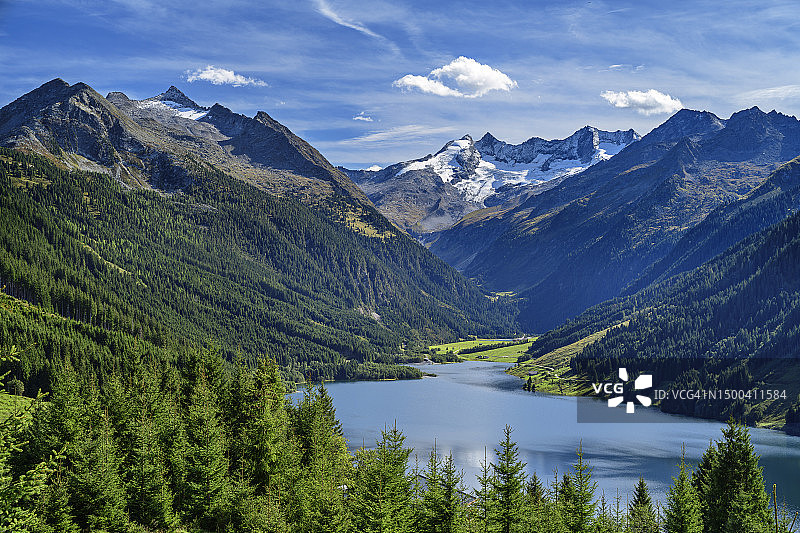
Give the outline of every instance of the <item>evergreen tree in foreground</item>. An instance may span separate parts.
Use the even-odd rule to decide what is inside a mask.
[[[498,458],[496,464],[492,464],[492,476],[490,480],[491,487],[495,497],[495,503],[492,514],[492,519],[497,525],[497,530],[503,533],[509,533],[515,530],[517,525],[521,523],[523,515],[523,489],[525,482],[524,463],[518,459],[519,453],[517,444],[511,440],[512,427],[506,425],[504,429],[504,437],[495,451]]]
[[[697,494],[691,482],[691,471],[685,463],[683,449],[682,453],[678,476],[673,478],[673,482],[667,494],[667,506],[664,519],[664,526],[667,533],[703,533],[700,502]]]
[[[710,447],[693,476],[693,484],[701,501],[704,529],[705,533],[727,533],[735,525],[757,531],[759,527],[765,527],[772,522],[769,512],[769,499],[765,491],[762,469],[758,464],[759,456],[755,453],[747,427],[729,421],[728,426],[722,430],[723,439]]]
[[[646,482],[641,476],[635,488],[632,501],[630,505],[627,532],[634,533],[658,533],[659,529],[658,522]]]

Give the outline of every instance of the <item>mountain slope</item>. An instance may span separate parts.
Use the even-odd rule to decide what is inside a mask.
[[[343,169],[367,194],[384,215],[404,230],[420,235],[446,229],[472,211],[539,193],[552,187],[562,178],[576,173],[600,161],[608,159],[639,137],[633,130],[608,132],[587,126],[566,139],[560,140],[546,140],[534,137],[518,145],[512,145],[496,139],[487,132],[477,143],[468,135],[449,142],[436,153],[416,160],[399,163],[377,171],[356,171]]]
[[[652,265],[624,291],[628,294],[671,276],[695,268],[746,237],[779,222],[800,209],[800,158],[796,158],[778,169],[759,186],[744,198],[733,203],[721,206],[713,211],[701,222],[687,231],[664,258]]]
[[[204,109],[174,88],[151,99],[136,102],[117,92],[105,99],[87,86],[55,80],[0,109],[0,142],[25,151],[3,150],[0,164],[3,175],[0,235],[0,285],[14,296],[68,318],[140,336],[156,345],[201,343],[215,338],[229,354],[239,348],[249,357],[263,352],[276,358],[294,378],[388,377],[404,370],[371,369],[370,365],[395,361],[407,344],[409,350],[435,339],[450,339],[481,331],[488,335],[514,333],[513,306],[505,300],[490,300],[463,277],[387,221],[352,182],[307,143],[263,112],[250,119],[217,105]],[[41,347],[36,368],[44,373],[52,350]],[[66,170],[78,167],[96,171],[71,173]]]
[[[275,194],[291,194],[310,203],[318,203],[333,196],[344,198],[358,207],[371,205],[364,195],[344,174],[333,167],[319,152],[264,112],[259,112],[253,119],[237,114],[218,104],[208,109],[199,106],[174,87],[158,96],[141,101],[132,100],[120,92],[111,92],[106,99],[84,83],[70,84],[56,78],[0,109],[0,145],[39,153],[68,167],[108,173],[130,186],[174,190],[184,187],[189,183],[185,162],[188,155],[206,161],[235,177]]]
[[[592,305],[615,296],[655,262],[666,256],[685,231],[702,221],[715,207],[741,199],[757,186],[780,164],[800,153],[800,121],[777,113],[766,114],[755,108],[737,113],[725,122],[710,113],[682,110],[661,126],[614,157],[565,180],[550,190],[531,197],[518,205],[476,212],[442,234],[430,248],[438,255],[493,290],[514,290],[529,302],[521,311],[522,324],[534,332],[549,329]]]
[[[761,423],[782,427],[786,415],[800,392],[800,284],[800,214],[795,213],[783,221],[749,237],[697,268],[670,278],[633,294],[595,306],[568,323],[539,337],[533,344],[526,358],[534,358],[613,326],[606,334],[586,347],[572,360],[571,367],[576,374],[598,380],[611,375],[622,366],[634,372],[645,370],[652,372],[660,387],[690,390],[785,390],[787,394],[772,402],[752,395],[732,402],[706,400],[666,401],[661,406],[665,411],[727,420],[730,416],[754,424]]]
[[[385,368],[375,375],[365,363],[394,361],[404,343],[425,343],[419,339],[454,338],[478,331],[488,335],[513,330],[512,308],[501,301],[492,302],[449,267],[384,220],[385,232],[380,238],[362,235],[291,199],[279,199],[232,178],[201,162],[189,170],[193,182],[178,195],[165,196],[142,190],[126,190],[105,174],[61,171],[39,157],[0,149],[0,285],[11,295],[56,314],[94,326],[133,335],[161,347],[218,341],[229,356],[238,348],[248,357],[263,354],[273,357],[297,379],[376,377],[391,375]],[[41,345],[33,331],[12,333],[0,324],[0,344],[30,345],[27,374],[48,373],[50,355],[64,353],[59,346]]]

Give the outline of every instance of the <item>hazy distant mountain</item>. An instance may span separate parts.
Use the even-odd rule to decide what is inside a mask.
[[[656,129],[609,160],[601,162],[576,175],[567,178],[553,188],[516,205],[479,210],[441,234],[431,248],[436,254],[493,290],[513,290],[528,298],[520,319],[535,332],[551,328],[593,304],[615,296],[653,264],[668,255],[685,232],[702,221],[715,207],[740,200],[758,186],[778,165],[800,155],[800,122],[793,117],[752,108],[723,120],[708,112],[681,110]]]
[[[534,137],[518,145],[513,145],[498,140],[487,132],[477,143],[468,135],[449,142],[436,153],[411,161],[395,164],[377,171],[355,171],[343,169],[366,193],[384,215],[400,227],[417,235],[446,229],[469,213],[478,209],[541,193],[559,182],[564,177],[575,174],[596,163],[610,158],[639,137],[633,130],[609,132],[586,126],[564,140],[546,140]]]

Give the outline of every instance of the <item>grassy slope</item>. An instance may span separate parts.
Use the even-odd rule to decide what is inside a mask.
[[[509,370],[510,374],[526,379],[530,376],[534,376],[534,380],[538,392],[556,393],[571,395],[582,395],[591,391],[591,385],[587,380],[574,374],[571,370],[569,364],[571,358],[579,353],[588,345],[604,337],[609,330],[616,326],[596,332],[570,344],[558,348],[539,357],[524,362]],[[627,324],[626,322],[619,325]]]
[[[533,340],[533,338],[530,342],[474,353],[459,355],[462,359],[471,361],[478,360],[494,362],[498,362],[515,363],[520,355],[526,352]],[[494,339],[478,339],[476,340],[462,341],[431,346],[430,349],[443,353],[451,352],[458,353],[460,350],[477,346],[502,342]]]

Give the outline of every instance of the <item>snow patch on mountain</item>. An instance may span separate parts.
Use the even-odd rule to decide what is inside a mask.
[[[519,145],[512,145],[496,139],[488,133],[477,143],[468,135],[448,143],[434,155],[403,164],[396,177],[414,171],[431,170],[445,182],[454,185],[464,196],[465,200],[481,204],[501,187],[509,185],[535,185],[558,178],[562,178],[579,173],[594,164],[611,158],[631,143],[641,138],[633,130],[612,132],[601,131],[587,126],[566,139],[549,141],[535,137]]]
[[[180,117],[192,120],[198,120],[208,114],[209,108],[201,106],[190,99],[173,85],[166,91],[156,96],[136,102],[140,109],[152,109],[164,112]]]
[[[138,106],[143,109],[158,109],[162,111],[166,111],[180,117],[193,120],[197,120],[207,115],[208,109],[186,107],[176,102],[165,100],[166,101],[156,100],[144,100],[138,102]]]

